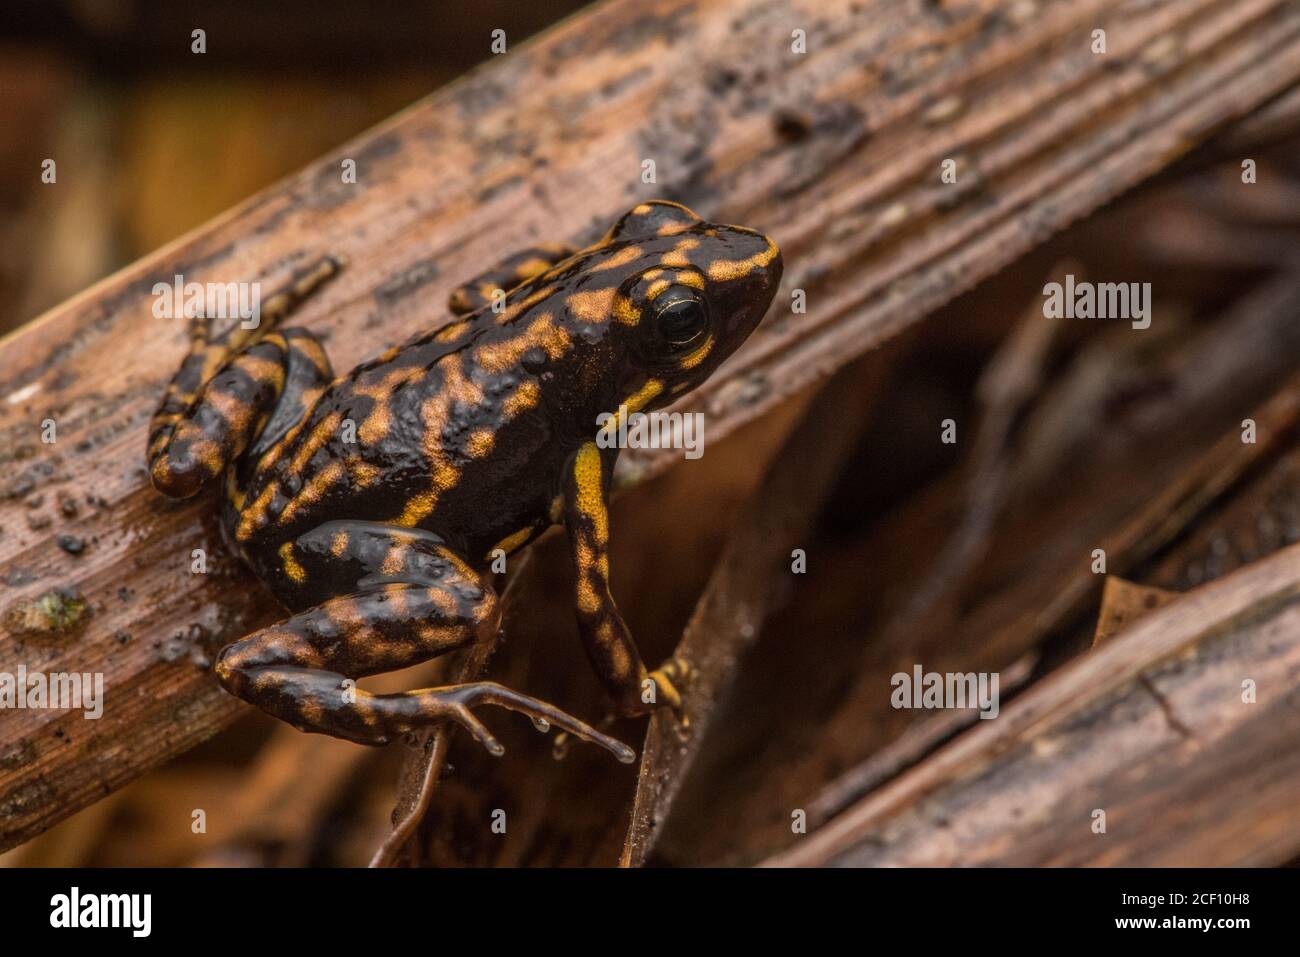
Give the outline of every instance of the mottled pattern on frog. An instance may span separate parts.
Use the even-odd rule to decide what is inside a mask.
[[[335,378],[323,349],[309,331],[276,327],[299,302],[340,270],[339,261],[327,257],[267,301],[260,327],[211,338],[205,319],[190,323],[191,349],[154,418],[149,445],[150,472],[159,491],[185,498],[224,473],[223,526],[237,552],[292,612],[291,617],[227,647],[215,669],[225,688],[301,728],[370,743],[450,717],[495,752],[500,747],[469,708],[485,702],[529,714],[630,759],[631,750],[552,706],[487,682],[376,696],[354,688],[354,679],[412,664],[491,635],[498,623],[496,597],[485,568],[494,551],[514,552],[560,519],[570,531],[579,624],[590,659],[621,714],[644,713],[643,689],[654,681],[655,703],[677,706],[681,662],[647,673],[609,591],[607,503],[617,448],[599,449],[595,440],[601,413],[651,410],[696,387],[750,335],[776,292],[782,269],[777,245],[752,230],[706,223],[680,205],[656,200],[635,206],[599,243],[579,251],[556,245],[525,249],[452,293],[453,320]]]

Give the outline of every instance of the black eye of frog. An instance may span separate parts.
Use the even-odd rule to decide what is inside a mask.
[[[708,318],[704,301],[694,296],[674,299],[659,307],[655,317],[656,328],[660,337],[675,347],[685,346],[699,338],[706,330]]]

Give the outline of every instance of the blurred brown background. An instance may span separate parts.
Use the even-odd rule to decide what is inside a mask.
[[[175,2],[156,0],[8,0],[0,11],[0,243],[0,333],[13,328],[135,259],[181,235],[490,57],[490,31],[502,28],[512,46],[583,5],[579,0],[354,3],[349,0],[266,4],[250,0]],[[57,161],[58,189],[41,183],[41,163],[48,157]],[[207,53],[191,53],[192,30],[206,30]]]
[[[1271,398],[1296,391],[1300,167],[1293,113],[1285,136],[1219,141],[1060,235],[856,363],[845,375],[864,390],[855,447],[809,541],[810,569],[767,625],[716,721],[659,848],[657,863],[731,863],[756,861],[789,841],[789,808],[815,797],[825,812],[929,754],[958,729],[888,707],[888,676],[920,659],[931,669],[1003,669],[1006,699],[1091,647],[1097,602],[1080,614],[1046,614],[1091,548],[1126,528],[1163,526],[1168,516],[1151,504],[1186,476],[1216,472],[1219,442]],[[331,1],[298,5],[95,2],[10,4],[0,36],[0,198],[6,255],[0,261],[0,328],[9,329],[202,222],[489,57],[490,29],[505,29],[512,45],[580,6],[576,3],[363,4]],[[302,734],[253,711],[221,735],[1,858],[3,864],[364,864],[386,832],[401,748],[378,751]],[[527,723],[491,717],[509,752],[496,761],[459,740],[427,842],[432,863],[569,864],[614,861],[636,772],[580,748],[560,765]],[[699,595],[735,516],[803,407],[798,397],[687,468],[672,471],[614,505],[613,588],[648,661],[668,654]],[[1192,516],[1169,548],[1130,565],[1134,581],[1184,592],[1300,540],[1300,449],[1293,446],[1239,483],[1230,500]],[[591,717],[600,707],[574,635],[562,542],[542,541],[527,624],[494,663],[492,676]],[[990,367],[1008,364],[1017,331],[1042,324],[1041,286],[1069,272],[1097,281],[1151,281],[1158,292],[1154,327],[1136,336],[1123,323],[1065,322],[1025,375],[1031,386],[1000,399]],[[935,423],[951,415],[981,441],[957,448],[937,444]],[[508,841],[486,833],[484,809],[516,806]],[[1259,160],[1261,181],[1242,190],[1241,156]],[[60,188],[40,184],[40,161],[57,157]],[[208,53],[190,54],[190,30],[206,29]],[[207,811],[207,833],[196,837],[189,827],[193,808]],[[644,726],[630,723],[618,733],[634,743]]]

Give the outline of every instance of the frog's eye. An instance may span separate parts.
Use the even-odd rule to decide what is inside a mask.
[[[675,348],[687,346],[704,334],[708,325],[708,315],[706,305],[702,299],[693,295],[664,296],[655,305],[655,328],[660,338]]]

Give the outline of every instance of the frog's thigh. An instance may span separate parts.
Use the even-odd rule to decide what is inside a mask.
[[[304,609],[288,620],[227,647],[221,656],[233,669],[288,663],[340,672],[354,678],[412,665],[493,633],[500,620],[494,588],[432,533],[371,522],[334,520],[311,530],[280,550],[281,578],[272,583],[278,595],[292,608]]]
[[[488,270],[454,289],[449,298],[449,307],[456,315],[465,315],[492,304],[497,289],[506,292],[542,273],[556,263],[573,254],[575,248],[562,244],[546,244],[527,248],[515,253]]]
[[[496,624],[496,598],[489,590],[476,602],[465,602],[440,587],[391,581],[328,600],[229,645],[221,652],[216,671],[226,689],[257,704],[258,672],[285,666],[331,672],[338,676],[357,678],[410,666],[467,644]]]
[[[341,539],[338,571],[321,567],[327,556],[316,547],[325,536],[313,531],[291,546],[285,558],[294,574],[320,582],[323,575],[365,573],[365,565],[389,566],[388,573],[377,567],[353,591],[324,601],[226,647],[216,663],[216,674],[226,690],[301,728],[370,743],[383,743],[398,726],[394,723],[412,707],[402,696],[373,696],[352,687],[344,680],[399,669],[440,655],[494,633],[500,618],[494,589],[448,552],[433,554],[442,545],[428,546],[397,530],[387,547],[375,530],[355,534],[352,545]]]
[[[501,747],[470,709],[484,703],[529,715],[540,726],[551,726],[604,747],[625,762],[635,757],[630,749],[553,706],[488,681],[378,696],[357,688],[348,680],[411,665],[488,636],[500,625],[498,604],[493,588],[430,533],[361,522],[333,522],[314,530],[289,546],[285,559],[292,573],[321,588],[348,576],[360,575],[356,591],[327,600],[227,647],[216,662],[216,674],[227,690],[303,730],[325,733],[363,743],[382,744],[398,734],[450,719],[467,728],[488,749],[499,754]]]

